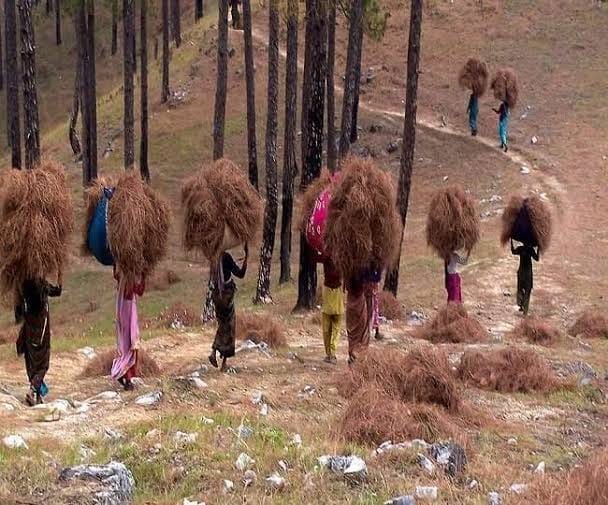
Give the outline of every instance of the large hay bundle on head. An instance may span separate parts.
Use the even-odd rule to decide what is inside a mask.
[[[88,255],[93,254],[89,246],[89,230],[97,208],[103,197],[104,188],[115,188],[116,184],[116,177],[101,177],[91,182],[84,192],[85,218],[82,231],[83,233],[83,241],[81,247],[82,255]]]
[[[539,197],[535,195],[527,198],[519,196],[512,196],[502,215],[502,223],[500,240],[503,245],[507,244],[511,239],[536,247],[542,252],[546,251],[549,247],[552,235],[552,217],[550,207]]]
[[[448,258],[451,252],[463,249],[469,254],[480,238],[480,226],[479,213],[475,201],[459,186],[452,186],[437,191],[430,202],[426,228],[427,243],[434,248],[442,259]]]
[[[195,176],[186,180],[182,188],[182,204],[184,208],[184,245],[187,250],[200,249],[209,260],[214,260],[222,250],[254,240],[262,224],[262,201],[245,174],[235,163],[226,159],[220,159],[203,167]]]
[[[439,311],[436,317],[431,322],[415,332],[415,337],[428,340],[434,343],[463,343],[484,342],[489,340],[489,333],[481,324],[478,320],[470,316],[462,304],[450,303]]]
[[[108,238],[111,252],[118,270],[131,282],[136,282],[143,276],[149,275],[165,254],[167,245],[170,214],[168,205],[164,199],[146,184],[135,171],[127,171],[118,179],[113,197],[110,201],[108,211]]]
[[[475,58],[469,58],[460,71],[458,77],[459,84],[462,88],[471,90],[475,96],[480,97],[484,94],[487,88],[489,73],[487,64]]]
[[[324,245],[333,262],[345,278],[358,276],[371,266],[378,269],[383,269],[397,259],[399,236],[401,229],[395,203],[396,199],[394,185],[389,174],[378,168],[371,160],[351,157],[344,162],[341,176],[332,195],[325,231]]]
[[[299,227],[301,232],[305,232],[314,207],[321,193],[331,185],[332,181],[331,173],[325,167],[318,178],[314,179],[312,183],[309,184],[302,196],[301,211],[301,219]]]
[[[74,213],[70,189],[63,166],[49,160],[43,160],[35,170],[9,170],[3,174],[2,181],[0,219],[0,289],[6,294],[19,290],[26,279],[45,278],[60,274],[63,270],[67,255],[70,234],[74,225]]]
[[[517,78],[514,70],[506,68],[508,69],[499,69],[496,73],[491,83],[491,87],[494,93],[494,97],[498,100],[506,102],[509,108],[514,108],[516,105],[518,97],[518,87]]]

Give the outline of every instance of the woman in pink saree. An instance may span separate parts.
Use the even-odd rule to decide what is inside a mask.
[[[117,380],[127,391],[134,390],[132,380],[137,374],[137,355],[139,344],[139,330],[137,308],[137,297],[142,296],[145,288],[145,282],[143,278],[136,284],[129,284],[121,274],[115,270],[114,276],[117,281],[116,325],[117,341],[117,356],[113,362],[111,373],[113,379]]]

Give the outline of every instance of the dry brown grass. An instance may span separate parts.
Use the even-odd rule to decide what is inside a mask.
[[[200,324],[200,313],[189,306],[179,302],[174,304],[169,308],[161,312],[158,319],[160,322],[162,327],[169,328],[194,327]]]
[[[591,338],[608,338],[608,318],[601,313],[595,310],[590,310],[581,315],[570,329],[569,334],[576,337]]]
[[[524,198],[518,195],[513,195],[509,201],[503,212],[501,220],[502,223],[500,241],[503,246],[509,242],[513,233],[513,228],[520,212],[524,202]]]
[[[537,481],[523,496],[514,498],[513,503],[517,505],[526,505],[530,504],[541,505],[598,505],[608,503],[608,450],[604,448],[600,450],[581,466],[564,473],[547,476]]]
[[[4,172],[0,184],[0,288],[4,294],[13,293],[20,289],[26,279],[45,278],[59,274],[63,271],[67,256],[70,235],[74,226],[74,212],[70,189],[63,166],[50,160],[43,160],[35,170],[20,170],[10,169]]]
[[[301,213],[299,225],[299,229],[302,233],[305,231],[313,209],[318,198],[325,189],[331,185],[331,175],[327,168],[324,168],[319,177],[314,180],[306,189],[301,198]]]
[[[351,157],[344,161],[342,172],[332,196],[325,231],[324,244],[334,264],[346,280],[372,266],[380,269],[396,261],[401,229],[395,203],[396,199],[394,183],[389,174],[375,165],[372,160]]]
[[[286,332],[285,326],[278,320],[264,313],[243,312],[238,313],[236,319],[236,334],[238,339],[242,341],[250,340],[256,343],[265,342],[270,348],[279,348],[287,345]]]
[[[484,342],[490,339],[488,332],[481,324],[478,320],[468,314],[465,308],[462,304],[450,303],[441,309],[431,322],[415,331],[414,337],[430,341],[434,343],[465,343]]]
[[[512,333],[513,337],[519,339],[526,340],[531,343],[543,345],[553,345],[561,339],[561,334],[556,328],[546,321],[536,317],[526,317],[516,326]]]
[[[480,97],[487,91],[489,73],[487,64],[475,58],[469,58],[460,71],[458,77],[458,81],[460,86],[465,89],[470,89],[475,96]]]
[[[504,246],[511,239],[538,247],[542,253],[549,248],[552,236],[552,217],[550,207],[539,197],[534,195],[524,199],[522,196],[512,196],[502,215],[501,242]]]
[[[509,108],[513,108],[516,106],[518,98],[518,84],[516,75],[513,69],[505,68],[507,69],[499,69],[496,73],[491,83],[491,88],[493,89],[495,98],[508,104]]]
[[[179,275],[174,270],[170,269],[164,269],[160,270],[156,270],[153,274],[147,281],[146,285],[148,290],[155,291],[164,291],[168,289],[172,286],[182,281]]]
[[[483,389],[507,393],[520,392],[524,393],[535,392],[549,392],[558,388],[561,384],[550,367],[542,357],[533,351],[511,347],[504,349],[484,352],[474,351],[467,351],[462,357],[461,362],[457,370],[458,377],[464,382]]]
[[[80,375],[82,377],[91,378],[102,377],[110,375],[113,361],[116,356],[116,352],[113,348],[99,353],[88,363]],[[145,351],[141,349],[138,352],[137,376],[142,378],[159,377],[161,374],[161,369],[153,358]]]
[[[462,249],[470,252],[479,240],[480,234],[480,221],[476,202],[459,186],[452,186],[438,190],[430,201],[426,229],[427,244],[431,245],[442,259],[448,258],[451,252]]]
[[[404,313],[402,305],[392,293],[382,290],[378,293],[379,301],[379,313],[389,321],[398,321],[403,319]]]

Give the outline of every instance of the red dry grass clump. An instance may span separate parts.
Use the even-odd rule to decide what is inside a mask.
[[[391,293],[383,290],[378,293],[379,307],[380,316],[381,315],[390,321],[397,321],[403,319],[403,309],[400,303],[395,296]]]
[[[200,313],[191,307],[179,302],[174,304],[169,308],[162,311],[159,317],[162,326],[166,328],[174,328],[193,327],[200,323]]]
[[[550,345],[555,343],[560,340],[561,336],[559,331],[548,322],[536,317],[526,317],[516,326],[512,333],[515,338],[526,340],[531,343],[543,345]]]
[[[608,318],[599,312],[594,310],[590,310],[581,315],[570,329],[569,334],[573,336],[580,336],[586,338],[608,338]]]
[[[521,392],[526,393],[535,391],[542,392],[549,392],[558,388],[561,384],[550,367],[543,358],[534,351],[518,349],[514,347],[485,352],[469,351],[462,356],[461,362],[457,370],[457,376],[463,381],[483,389],[501,392]]]
[[[438,313],[434,319],[428,324],[415,332],[416,337],[436,343],[452,343],[475,342],[483,342],[489,340],[489,335],[486,329],[474,318],[468,314],[463,304],[449,303],[442,309]]]
[[[97,354],[86,366],[80,376],[90,378],[101,377],[110,375],[113,361],[117,355],[115,349],[110,349]],[[160,368],[154,359],[145,351],[141,349],[138,351],[137,376],[142,378],[157,377],[161,375]]]
[[[238,339],[242,341],[250,340],[256,343],[265,342],[270,348],[279,348],[287,345],[284,325],[276,319],[264,313],[242,312],[238,312],[236,319],[236,334]]]

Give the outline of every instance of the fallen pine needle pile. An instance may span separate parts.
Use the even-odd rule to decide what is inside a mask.
[[[513,336],[517,339],[525,340],[533,344],[548,345],[552,345],[561,339],[561,335],[559,331],[548,322],[536,317],[526,317],[516,326],[512,333]]]
[[[608,319],[602,314],[596,311],[588,311],[583,313],[571,328],[569,332],[571,336],[587,338],[608,338]]]
[[[110,375],[113,361],[116,356],[116,352],[113,348],[97,354],[87,365],[81,374],[81,377],[93,378],[98,377],[102,377]],[[143,378],[158,377],[162,374],[160,368],[154,359],[145,351],[141,349],[138,352],[137,376]]]
[[[484,342],[489,339],[489,335],[486,329],[476,319],[469,315],[462,304],[450,303],[439,311],[436,317],[428,324],[415,332],[416,337],[435,343],[465,343]]]
[[[181,303],[176,303],[162,312],[159,317],[162,327],[176,329],[195,326],[201,323],[200,314],[191,307]]]
[[[285,333],[285,328],[282,323],[268,315],[263,313],[239,312],[236,318],[236,331],[237,339],[243,341],[250,340],[257,344],[264,342],[271,348],[279,348],[287,345],[287,341]]]
[[[404,312],[400,302],[397,299],[392,293],[383,290],[378,293],[379,309],[380,315],[390,321],[398,321],[403,319],[403,314]]]
[[[508,393],[519,392],[525,393],[534,392],[550,392],[560,387],[562,384],[555,375],[553,371],[542,357],[534,351],[518,349],[514,347],[504,349],[484,352],[474,351],[467,351],[462,357],[461,362],[457,370],[458,377],[464,382],[486,390]]]

